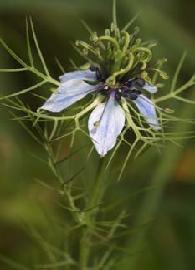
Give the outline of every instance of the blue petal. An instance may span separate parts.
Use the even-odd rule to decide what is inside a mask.
[[[81,78],[81,80],[85,79],[83,80],[95,81],[96,79],[96,72],[94,72],[89,69],[88,70],[82,71],[76,71],[68,73],[66,73],[63,75],[59,77],[59,78],[62,83],[67,81],[69,80],[76,79],[80,80]]]
[[[138,109],[145,119],[150,126],[151,127],[156,130],[157,130],[161,129],[159,125],[159,124],[155,108],[154,104],[147,98],[145,96],[141,95],[137,97],[137,99],[133,101],[136,105]]]
[[[153,93],[152,94],[157,92],[157,87],[153,85],[146,82],[144,86],[143,85],[143,89],[149,92],[149,93]]]
[[[94,143],[95,147],[97,151],[102,157],[106,155],[108,151],[112,149],[115,146],[118,135],[120,134],[125,124],[125,116],[124,112],[119,104],[115,100],[115,95],[113,94],[112,93],[107,103],[103,103],[97,106],[91,114],[89,120],[88,125],[90,136]]]
[[[64,75],[60,77],[61,82],[59,87],[44,104],[40,109],[49,111],[54,112],[59,112],[63,110],[71,105],[76,102],[83,98],[89,93],[93,92],[97,89],[97,85],[91,85],[84,81],[86,80],[91,81],[96,79],[95,73],[89,70],[85,70],[87,71],[77,71],[65,74]]]

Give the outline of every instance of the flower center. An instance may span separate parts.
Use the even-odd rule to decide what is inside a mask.
[[[142,90],[145,84],[145,80],[144,80],[140,78],[129,78],[121,79],[117,84],[116,88],[114,88],[106,84],[107,75],[103,72],[96,66],[91,66],[90,69],[96,73],[96,75],[97,81],[98,81],[104,84],[104,86],[102,90],[101,89],[101,94],[105,96],[109,96],[111,92],[115,91],[115,99],[118,101],[120,101],[122,96],[128,100],[136,100],[138,97],[142,92]]]
[[[120,101],[122,96],[128,100],[135,100],[137,99],[139,95],[141,95],[143,87],[145,83],[142,79],[140,79],[134,78],[136,79],[131,79],[121,84],[115,88],[109,86],[105,84],[103,90],[101,90],[101,94],[105,96],[110,96],[111,92],[115,92],[115,99],[118,101]]]

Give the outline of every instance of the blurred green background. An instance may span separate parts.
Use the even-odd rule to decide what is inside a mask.
[[[152,218],[151,227],[144,241],[138,262],[137,269],[180,270],[191,270],[195,269],[195,168],[195,146],[194,139],[182,142],[183,146],[179,147],[168,145],[160,156],[152,148],[136,161],[129,165],[123,180],[112,187],[110,195],[114,198],[126,198],[126,206],[134,218],[138,209],[142,209],[141,202],[145,195],[144,187],[148,187],[151,183],[159,182],[160,188],[158,199],[151,193],[151,197],[154,203],[154,208],[151,212]],[[0,253],[26,265],[38,264],[47,262],[45,253],[48,245],[39,247],[40,237],[48,238],[53,243],[60,243],[64,232],[63,223],[63,214],[57,205],[58,197],[54,190],[43,187],[36,179],[41,179],[55,186],[55,180],[45,164],[36,157],[44,155],[39,147],[17,123],[10,120],[10,115],[1,107],[0,115]],[[112,0],[49,0],[45,1],[41,0],[0,0],[0,36],[21,56],[26,57],[25,28],[25,17],[31,15],[33,19],[39,41],[47,63],[56,79],[61,73],[53,58],[57,57],[67,70],[70,68],[69,56],[79,62],[71,45],[74,40],[78,39],[87,40],[88,34],[82,25],[80,20],[85,20],[94,31],[101,32],[108,26],[111,20]],[[195,61],[195,23],[194,19],[195,1],[175,0],[170,1],[150,0],[118,0],[117,11],[120,25],[123,25],[140,11],[141,11],[136,23],[141,27],[141,34],[145,39],[157,40],[159,45],[155,52],[156,57],[168,57],[168,62],[165,68],[169,75],[172,76],[183,51],[187,49],[188,55],[179,79],[179,83],[185,82],[194,73]],[[25,74],[6,74],[0,73],[0,91],[2,95],[13,92],[31,84],[33,79]],[[13,68],[16,64],[1,47],[0,50],[0,68]],[[175,109],[192,118],[195,114],[194,105],[175,104]],[[5,263],[5,257],[0,256],[0,270],[13,269]],[[195,89],[189,90],[189,96]],[[36,108],[37,104],[30,104]],[[74,163],[71,168],[74,172]],[[189,127],[195,131],[194,126]],[[145,213],[146,209],[140,211]],[[67,269],[60,267],[56,269]]]

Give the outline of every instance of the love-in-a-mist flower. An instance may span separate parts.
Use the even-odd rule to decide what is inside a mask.
[[[92,68],[82,71],[77,71],[66,73],[60,77],[60,85],[59,87],[44,104],[40,109],[56,113],[63,111],[71,105],[85,97],[88,94],[94,92],[98,95],[102,95],[105,101],[98,104],[89,117],[88,125],[89,133],[97,151],[101,156],[105,156],[109,150],[115,146],[118,137],[125,126],[126,118],[126,114],[131,112],[126,112],[121,105],[122,99],[127,100],[125,101],[135,105],[140,113],[145,119],[148,124],[152,129],[157,130],[160,128],[157,117],[155,107],[151,100],[146,97],[145,93],[148,92],[153,94],[157,92],[157,87],[140,78],[126,78],[117,83],[116,87],[113,87],[107,84],[106,81],[99,68],[90,67]]]
[[[67,73],[60,77],[60,86],[43,105],[41,109],[55,113],[59,113],[78,101],[82,99],[87,95],[93,93],[90,109],[93,109],[89,117],[88,124],[89,135],[93,142],[98,153],[103,156],[116,145],[117,139],[123,130],[131,129],[136,136],[136,140],[146,141],[146,137],[160,129],[155,105],[151,98],[157,91],[157,79],[160,77],[165,79],[165,73],[161,71],[158,63],[152,62],[152,49],[156,44],[153,42],[143,42],[138,36],[139,31],[136,27],[132,33],[127,32],[129,25],[121,30],[117,26],[116,19],[111,25],[110,29],[106,29],[104,35],[98,36],[96,32],[90,31],[90,38],[89,43],[78,41],[75,44],[76,49],[85,60],[85,70],[78,70],[73,72]],[[92,107],[95,101],[96,107]],[[155,80],[155,86],[154,84],[152,78]]]

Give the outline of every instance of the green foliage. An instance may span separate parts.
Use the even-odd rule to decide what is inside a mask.
[[[29,134],[44,151],[44,162],[41,161],[40,170],[44,170],[45,181],[37,180],[43,187],[42,194],[43,190],[47,190],[51,197],[58,195],[55,210],[48,204],[48,217],[43,217],[48,220],[41,232],[33,227],[31,223],[27,231],[38,244],[38,249],[37,247],[29,251],[30,262],[26,258],[23,263],[30,266],[26,267],[1,255],[1,261],[10,268],[21,269],[122,269],[142,269],[134,263],[139,261],[138,265],[143,264],[145,270],[150,263],[144,264],[145,256],[139,253],[143,250],[146,230],[160,210],[159,206],[163,192],[174,170],[174,166],[182,153],[173,144],[182,144],[188,139],[194,138],[193,124],[194,126],[193,111],[189,106],[194,103],[193,99],[185,92],[195,84],[194,76],[185,82],[180,83],[181,70],[185,57],[185,53],[181,59],[169,87],[165,84],[164,90],[154,99],[163,129],[161,133],[156,133],[146,127],[142,117],[124,104],[125,111],[130,109],[132,115],[128,114],[128,125],[122,134],[115,149],[105,161],[99,160],[93,153],[85,127],[89,111],[94,108],[98,101],[93,95],[84,106],[82,103],[61,115],[49,115],[37,112],[25,101],[25,97],[33,96],[38,104],[46,100],[40,90],[44,86],[47,91],[54,91],[59,84],[52,76],[46,64],[37,39],[31,19],[27,23],[27,37],[28,61],[24,61],[10,49],[1,38],[1,44],[6,50],[19,64],[19,68],[9,69],[1,69],[2,73],[29,72],[38,82],[20,91],[6,95],[2,94],[1,102],[9,111],[14,119],[22,125]],[[100,65],[103,52],[110,50],[108,56],[113,68],[110,72],[109,83],[113,84],[115,80],[125,72],[131,71],[133,65],[140,65],[143,70],[143,76],[146,76],[148,62],[151,55],[151,45],[147,44],[149,50],[143,51],[142,43],[136,42],[136,48],[128,47],[131,38],[127,31],[133,22],[128,23],[121,33],[117,28],[116,12],[114,7],[112,30],[106,30],[105,35],[99,36],[92,34],[91,42],[95,49],[90,44],[78,42],[79,51],[84,55],[87,61]],[[160,60],[152,71],[148,80],[156,83],[159,79],[159,75],[166,79],[166,74],[161,71],[162,65],[166,60]],[[154,146],[161,152],[161,158],[153,171],[156,154],[151,159],[150,152],[142,155],[145,150]],[[136,187],[134,182],[121,181],[118,185],[116,182],[119,172],[120,178],[125,171],[124,180],[137,179],[144,179]],[[141,201],[141,209],[131,198],[134,192],[144,194],[144,199],[134,195]],[[178,113],[176,104],[170,101],[182,103],[184,114]],[[130,65],[125,57],[133,51],[133,55]],[[150,187],[143,188],[147,176],[151,180],[146,183]],[[58,184],[48,183],[48,179],[57,180]],[[15,261],[22,261],[22,256],[28,258],[24,253]],[[158,269],[175,269],[166,267],[162,268],[158,263]],[[69,154],[62,152],[61,148],[66,148]],[[129,136],[129,131],[135,135],[136,139]],[[94,61],[90,54],[94,55],[99,61]],[[140,156],[135,162],[129,159]],[[52,203],[56,203],[55,199],[50,198]],[[39,251],[33,255],[34,249]],[[32,34],[28,33],[30,27]],[[49,168],[49,174],[45,174]],[[148,242],[153,245],[152,240]],[[172,198],[165,198],[171,201]]]

